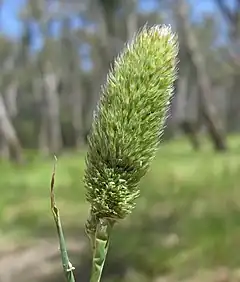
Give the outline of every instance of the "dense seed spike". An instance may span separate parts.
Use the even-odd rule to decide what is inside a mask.
[[[86,196],[91,205],[91,211],[98,218],[122,219],[134,209],[135,200],[139,195],[138,185],[141,178],[145,175],[158,147],[162,133],[173,90],[173,84],[176,78],[176,69],[178,49],[177,38],[168,25],[156,26],[150,28],[146,26],[135,36],[132,42],[128,44],[120,55],[116,58],[113,68],[108,75],[106,84],[102,89],[101,97],[94,118],[91,133],[89,137],[89,148],[86,160],[86,169],[84,178],[86,190]]]

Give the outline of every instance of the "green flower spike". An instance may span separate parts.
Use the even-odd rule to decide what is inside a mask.
[[[91,240],[93,251],[93,259],[92,282],[99,281],[107,252],[110,231],[116,220],[125,218],[135,208],[135,201],[140,193],[138,186],[140,180],[146,173],[159,145],[173,90],[173,84],[176,78],[176,69],[178,49],[177,38],[168,25],[149,27],[145,26],[126,47],[120,56],[116,58],[113,68],[108,75],[106,84],[102,89],[101,97],[94,118],[91,133],[89,137],[89,148],[86,160],[86,168],[84,180],[86,189],[86,197],[91,206],[90,217],[86,225],[86,230]]]

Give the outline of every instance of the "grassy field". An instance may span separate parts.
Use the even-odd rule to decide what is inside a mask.
[[[114,268],[125,273],[130,268],[137,272],[139,276],[135,281],[147,281],[159,275],[173,273],[179,277],[183,277],[191,275],[198,270],[225,266],[229,268],[239,268],[240,262],[240,138],[230,138],[229,143],[231,148],[228,152],[221,154],[214,153],[206,142],[200,152],[193,152],[188,143],[183,140],[162,144],[158,154],[149,172],[141,183],[141,197],[133,214],[126,220],[119,223],[114,232],[106,269],[109,273]],[[55,230],[49,207],[49,184],[54,160],[41,160],[29,156],[29,161],[25,166],[20,167],[5,163],[0,164],[0,229],[2,241],[9,240],[20,242],[55,236]],[[85,201],[82,180],[84,169],[84,153],[67,153],[59,157],[56,178],[56,192],[57,202],[60,209],[66,232],[77,234],[83,232],[84,224],[88,214],[88,205]]]

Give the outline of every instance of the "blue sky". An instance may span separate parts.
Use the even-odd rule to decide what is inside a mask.
[[[21,25],[18,19],[17,20],[17,15],[20,9],[24,4],[26,0],[4,0],[3,3],[1,10],[1,18],[0,25],[1,31],[14,38],[18,36],[20,34],[21,30]]]
[[[1,32],[13,39],[20,38],[22,29],[21,22],[18,18],[18,15],[21,9],[28,0],[3,0],[3,4],[0,11],[0,32]],[[201,20],[202,16],[207,13],[216,13],[218,10],[214,3],[214,0],[188,0],[191,5],[192,9],[191,19],[194,21],[197,21]],[[156,9],[156,0],[139,0],[139,9],[143,11],[150,11]],[[37,50],[41,47],[43,42],[40,34],[36,31],[35,35],[34,42],[32,42],[32,50]],[[220,42],[225,42],[226,38],[226,26],[222,20],[219,27],[220,33]],[[91,63],[87,55],[89,51],[88,48],[82,48],[85,55],[84,58],[84,66],[87,69],[91,67]],[[236,0],[227,0],[230,5]],[[48,0],[53,2],[56,0]],[[85,45],[81,47],[86,47]]]
[[[3,32],[9,36],[15,38],[16,38],[20,35],[21,31],[21,24],[17,17],[17,15],[19,11],[26,1],[27,0],[4,0],[3,2],[3,6],[1,12],[1,19],[0,24],[1,32]],[[210,0],[189,0],[194,7],[194,10],[193,19],[200,19],[202,14],[206,12],[214,12],[215,9],[216,11],[216,6],[214,5],[214,1]],[[140,6],[142,10],[149,10],[154,9],[155,5],[156,5],[154,0],[141,0],[140,2]],[[234,1],[233,0],[229,0],[229,3]]]

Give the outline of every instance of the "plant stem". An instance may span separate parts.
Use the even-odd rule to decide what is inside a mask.
[[[63,269],[67,280],[67,282],[75,282],[73,271],[75,269],[72,265],[69,259],[67,251],[66,246],[65,240],[61,223],[59,211],[56,205],[55,201],[54,188],[55,176],[55,172],[56,162],[55,162],[51,180],[51,208],[56,226],[59,240],[61,256]],[[55,156],[55,161],[57,161],[57,159]]]
[[[110,236],[114,223],[113,221],[109,220],[100,220],[97,224],[95,234],[94,243],[92,246],[93,250],[92,267],[90,282],[100,282],[106,258],[107,255],[110,242]]]

